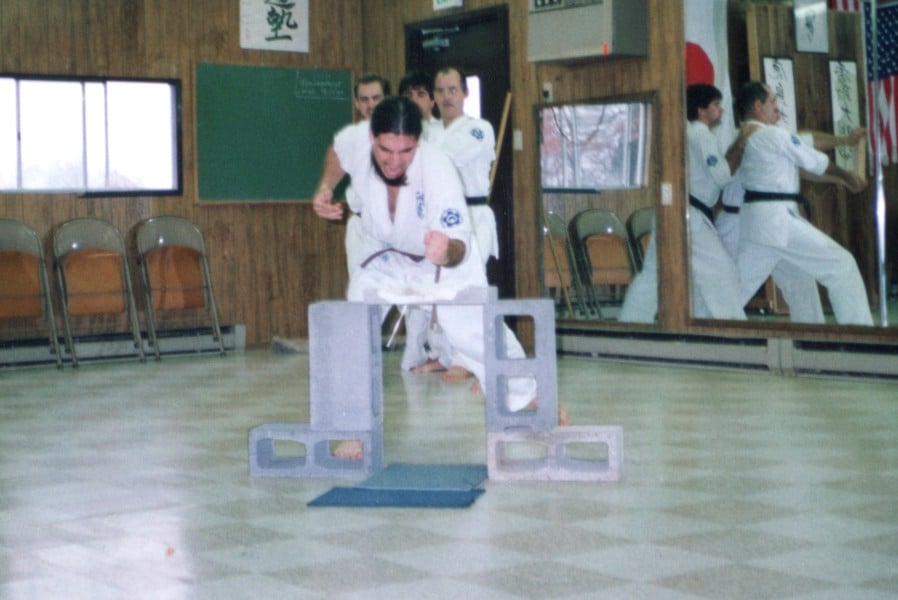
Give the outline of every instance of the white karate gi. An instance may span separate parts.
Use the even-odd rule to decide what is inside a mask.
[[[370,144],[368,151],[352,157],[342,166],[350,175],[357,192],[364,200],[362,219],[365,251],[368,256],[388,248],[423,257],[425,232],[436,229],[466,245],[466,255],[458,266],[439,269],[439,286],[458,288],[487,285],[486,275],[476,244],[472,244],[470,221],[456,169],[443,152],[428,143],[421,141],[406,173],[408,183],[399,190],[393,220],[390,219],[386,186],[372,166]],[[349,301],[363,301],[366,290],[401,285],[434,285],[437,267],[425,259],[418,262],[396,252],[385,252],[357,271],[350,281],[348,296]],[[438,320],[449,342],[456,352],[460,363],[482,382],[484,378],[484,340],[482,307],[445,305],[437,308]],[[519,377],[508,380],[508,409],[514,411],[524,409],[536,396],[536,384],[532,377]],[[505,343],[510,358],[523,358],[525,354],[521,345],[509,329],[505,326]]]
[[[363,247],[362,223],[359,217],[363,209],[363,203],[361,198],[350,183],[345,192],[346,201],[351,213],[347,219],[345,243],[348,272],[351,280],[354,272],[365,258]],[[334,136],[333,148],[342,166],[346,160],[360,152],[370,152],[371,145],[370,138],[370,123],[367,119],[344,127]]]
[[[434,125],[429,128],[430,136],[429,140],[444,150],[455,166],[462,181],[465,196],[469,198],[488,197],[490,192],[490,173],[492,163],[495,159],[495,136],[492,126],[488,121],[462,114],[447,127]],[[469,205],[473,222],[472,225],[482,259],[486,262],[490,256],[499,257],[497,227],[494,213],[488,204]]]
[[[789,308],[789,317],[792,322],[822,324],[825,320],[816,280],[790,263],[781,260],[773,270],[772,277]],[[740,222],[739,215],[744,199],[744,190],[737,178],[724,187],[722,194],[722,203],[725,208],[716,215],[715,223],[723,245],[735,262],[738,257]],[[813,144],[812,139],[807,143]]]
[[[447,129],[440,120],[431,121],[426,128],[427,140],[441,148],[449,157],[458,172],[466,198],[488,198],[490,189],[489,174],[495,155],[495,136],[491,125],[488,121],[463,115],[453,121]],[[410,308],[406,316],[407,339],[402,364],[403,369],[411,369],[428,359],[436,358],[445,369],[458,362],[451,344],[440,329],[429,328],[430,316],[426,309]],[[499,254],[497,229],[494,213],[488,204],[468,204],[472,229],[480,255],[485,265],[491,255],[498,258]],[[424,353],[423,344],[425,339],[430,349],[429,353]],[[420,332],[422,326],[426,329],[425,333]]]
[[[766,279],[779,265],[787,265],[798,269],[815,279],[826,288],[837,322],[841,324],[872,325],[872,318],[865,288],[854,258],[851,254],[801,216],[795,200],[746,202],[740,211],[740,238],[737,262],[742,280],[742,298],[746,304]],[[739,171],[739,180],[745,190],[751,191],[794,194],[800,191],[799,168],[818,175],[827,170],[829,158],[795,135],[781,127],[750,121],[759,127],[748,139]]]
[[[693,303],[693,317],[702,318],[745,320],[744,303],[739,302],[740,286],[736,264],[723,246],[713,222],[700,209],[690,205],[688,213],[689,240]],[[731,180],[730,168],[719,149],[718,141],[705,123],[695,119],[687,124],[689,194],[710,210],[716,204],[721,188]],[[619,317],[620,321],[653,322],[658,305],[656,247],[653,236],[647,251],[642,271],[636,276],[628,289]]]

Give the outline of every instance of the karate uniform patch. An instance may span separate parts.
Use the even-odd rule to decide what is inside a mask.
[[[706,162],[709,167],[713,167],[717,165],[719,161],[717,156],[715,155],[709,155],[707,158]]]
[[[479,140],[483,140],[484,138],[484,133],[482,129],[478,128],[475,128],[470,131],[470,133],[475,139]]]
[[[463,220],[459,211],[450,207],[442,213],[440,221],[444,227],[449,228],[460,225]]]

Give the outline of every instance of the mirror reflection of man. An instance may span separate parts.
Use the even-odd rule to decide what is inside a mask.
[[[744,320],[746,316],[740,298],[740,283],[736,264],[724,248],[713,221],[713,208],[717,204],[721,189],[732,180],[732,173],[739,165],[746,138],[742,132],[725,154],[721,154],[717,138],[711,130],[720,123],[724,110],[721,103],[722,94],[718,88],[705,84],[694,84],[687,87],[687,133],[689,192],[689,207],[688,224],[693,306],[693,315],[697,318]],[[653,322],[658,306],[656,247],[653,234],[642,268],[628,288],[619,317],[619,321],[640,322]]]
[[[837,322],[841,324],[873,325],[867,294],[854,257],[837,243],[801,216],[798,206],[803,200],[800,194],[800,178],[802,170],[814,176],[824,176],[855,193],[864,189],[866,182],[857,175],[840,167],[802,138],[777,125],[780,117],[776,96],[768,86],[757,81],[744,84],[736,100],[737,109],[745,117],[743,127],[751,127],[752,131],[747,140],[738,178],[746,193],[740,215],[740,236],[737,262],[742,283],[742,298],[746,304],[778,266],[787,265],[814,279],[826,288]]]

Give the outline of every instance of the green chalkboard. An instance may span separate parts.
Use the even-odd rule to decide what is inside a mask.
[[[254,67],[202,63],[196,67],[196,100],[197,180],[199,201],[273,202],[307,200],[312,197],[320,175],[324,154],[332,142],[334,133],[352,120],[351,77],[348,71]]]

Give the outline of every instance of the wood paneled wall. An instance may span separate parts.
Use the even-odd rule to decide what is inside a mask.
[[[274,336],[299,337],[307,335],[306,308],[312,300],[343,297],[347,278],[343,248],[344,228],[318,219],[307,204],[200,205],[196,204],[194,75],[196,63],[205,62],[276,67],[342,69],[356,70],[362,67],[362,0],[311,0],[310,53],[294,53],[241,50],[239,43],[239,1],[233,0],[112,0],[3,0],[0,4],[0,72],[97,76],[178,78],[182,83],[183,120],[184,192],[182,196],[86,199],[71,195],[0,195],[0,216],[23,220],[48,240],[53,228],[70,217],[93,216],[109,220],[126,236],[142,218],[162,214],[186,216],[199,226],[206,239],[219,309],[224,323],[246,323],[248,344],[264,344]],[[320,170],[321,164],[288,164],[287,168]],[[84,325],[87,331],[106,325],[99,321]]]
[[[246,324],[248,344],[264,345],[275,335],[298,338],[307,335],[306,309],[313,300],[344,297],[346,279],[343,226],[318,220],[308,204],[197,205],[196,200],[194,74],[196,64],[204,61],[230,64],[377,71],[397,82],[405,70],[404,24],[452,14],[460,9],[434,13],[432,0],[310,0],[310,52],[301,54],[242,50],[239,46],[239,2],[234,0],[3,0],[0,4],[0,72],[179,78],[183,84],[184,188],[183,196],[86,199],[70,195],[0,195],[0,216],[22,219],[47,238],[55,226],[69,218],[91,215],[107,219],[127,234],[140,219],[159,214],[177,214],[195,221],[206,237],[222,321]],[[520,130],[525,149],[513,152],[514,223],[517,296],[539,295],[540,208],[534,107],[540,100],[542,82],[552,82],[556,102],[653,93],[656,111],[652,182],[644,194],[622,199],[622,210],[658,202],[662,183],[670,183],[673,203],[659,210],[657,237],[666,250],[659,254],[659,278],[667,300],[660,319],[665,330],[746,334],[745,328],[698,325],[689,320],[686,277],[683,63],[683,0],[648,0],[649,56],[644,59],[614,59],[573,65],[533,64],[526,59],[527,0],[465,0],[464,12],[507,3],[509,14],[513,104],[510,128]],[[288,167],[319,170],[321,165],[296,165]]]

